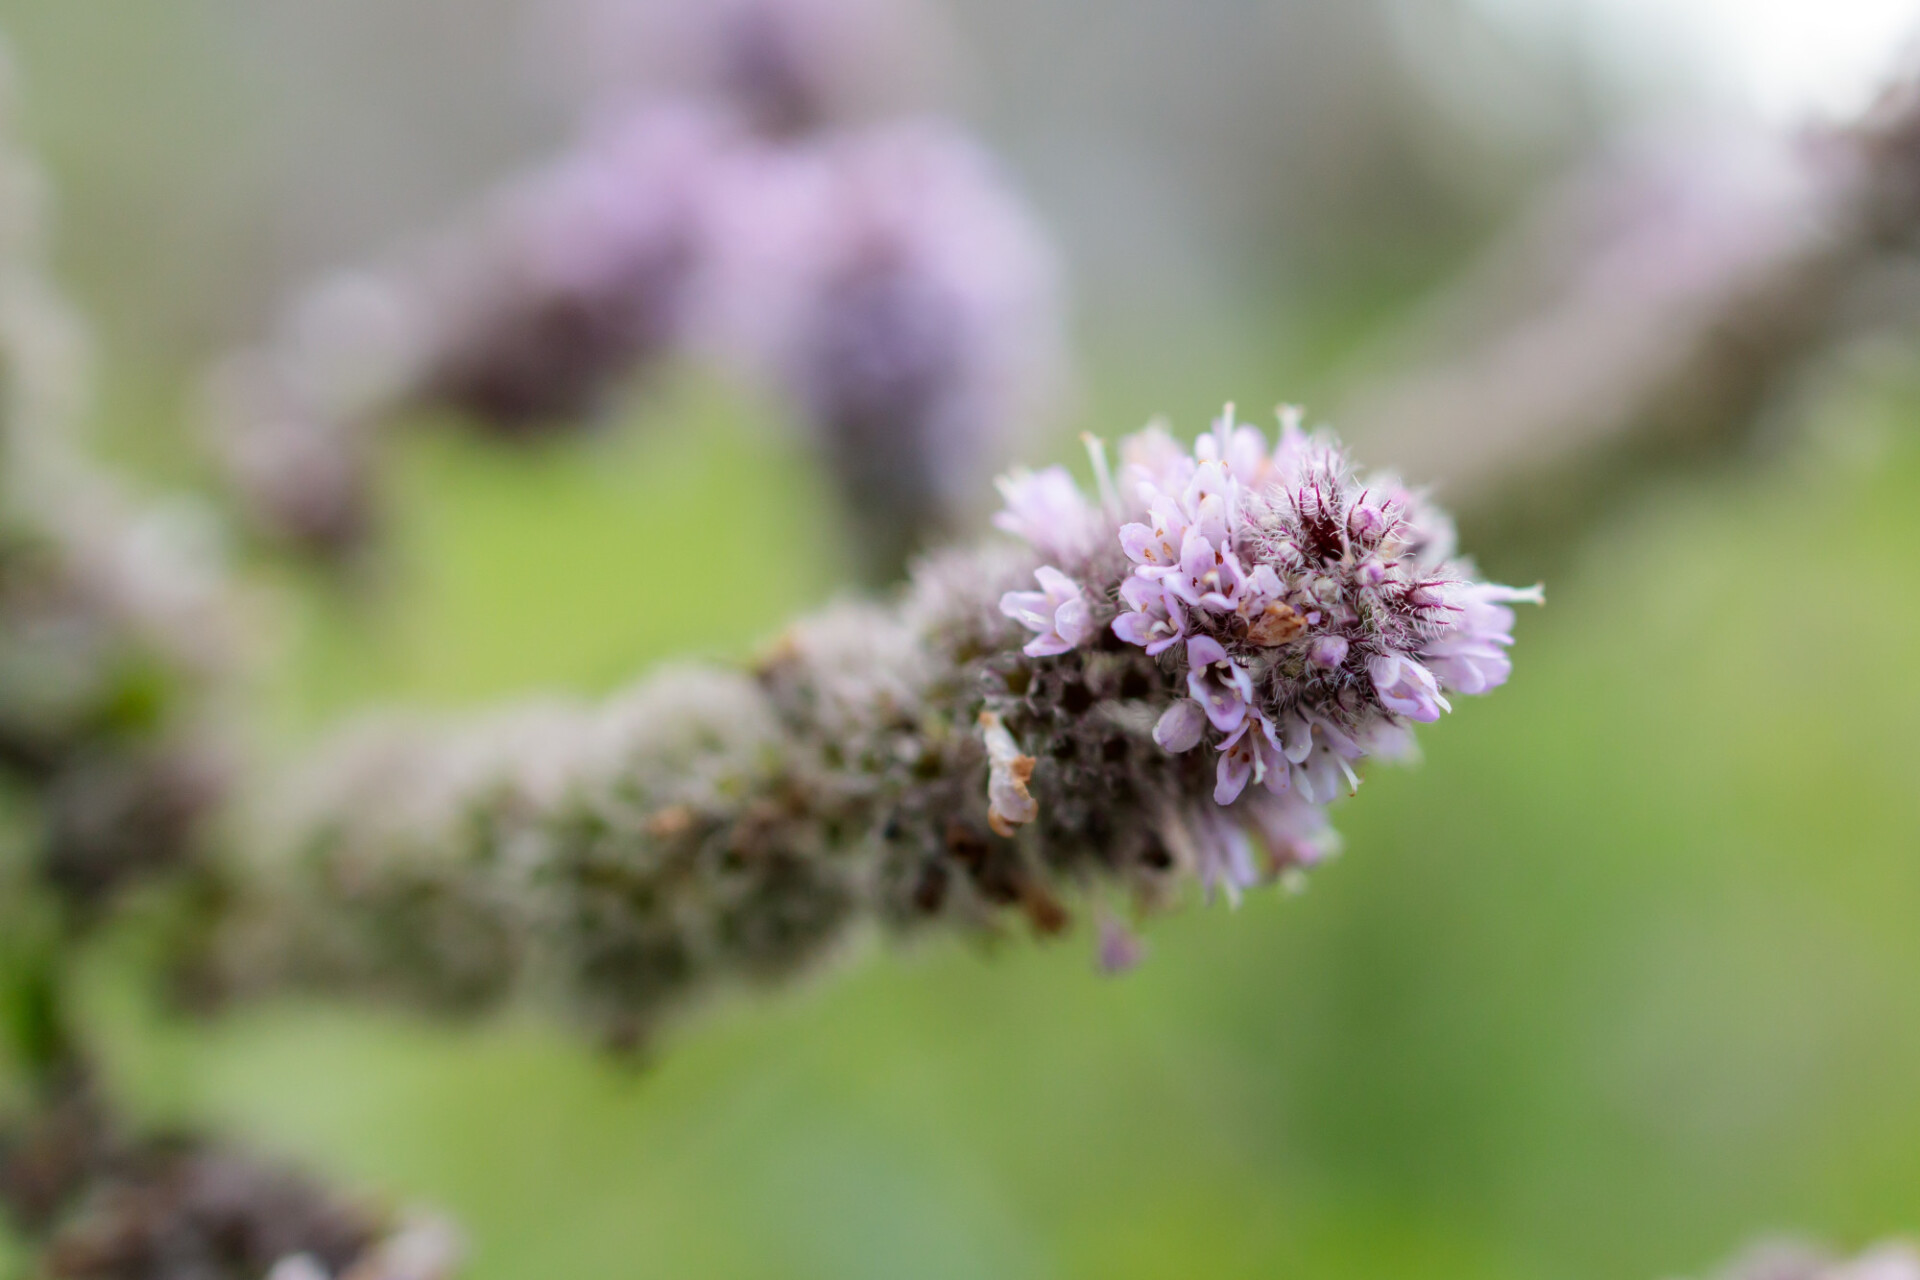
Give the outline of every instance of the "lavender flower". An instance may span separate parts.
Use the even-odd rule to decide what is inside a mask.
[[[1155,741],[1171,754],[1181,754],[1198,746],[1203,736],[1208,720],[1207,712],[1200,702],[1190,699],[1180,699],[1169,706],[1156,723],[1153,735]]]
[[[1187,633],[1186,613],[1182,601],[1161,581],[1148,577],[1134,576],[1127,579],[1120,587],[1121,598],[1130,608],[1114,621],[1115,633],[1128,642],[1143,647],[1150,656],[1156,656],[1184,640]]]
[[[706,234],[706,212],[720,168],[745,141],[725,114],[686,105],[623,112],[595,122],[575,151],[499,193],[473,228],[443,244],[422,274],[420,307],[427,355],[419,395],[454,405],[503,431],[518,432],[597,418],[620,383],[675,342]]]
[[[1512,668],[1506,650],[1513,642],[1514,613],[1506,603],[1542,603],[1540,588],[1518,590],[1485,583],[1459,585],[1451,598],[1459,613],[1455,628],[1427,649],[1428,666],[1445,685],[1465,694],[1481,694],[1504,683]]]
[[[828,136],[732,169],[729,193],[715,204],[715,261],[706,287],[708,343],[730,364],[752,368],[789,395],[823,452],[875,577],[894,578],[909,553],[964,522],[988,473],[1003,463],[1010,444],[1052,409],[1062,377],[1060,308],[1053,255],[1028,212],[984,150],[952,128],[921,122]]]
[[[1023,649],[1029,657],[1042,657],[1068,652],[1087,640],[1093,633],[1090,606],[1080,586],[1070,578],[1048,565],[1035,570],[1035,576],[1043,590],[1039,592],[1010,592],[1003,596],[1000,605],[1002,612],[1039,635]]]
[[[229,361],[216,383],[213,415],[222,451],[257,521],[286,540],[336,556],[363,541],[370,520],[375,438],[383,424],[414,408],[452,406],[474,425],[513,439],[581,428],[603,419],[619,391],[670,354],[698,354],[728,374],[764,380],[812,433],[839,488],[873,577],[891,580],[932,534],[961,523],[988,471],[1000,464],[1009,442],[1051,407],[1063,365],[1054,263],[1042,235],[983,151],[955,130],[923,123],[771,141],[722,106],[628,101],[596,118],[569,153],[502,189],[466,224],[381,270],[335,275],[291,307],[272,343]]]
[[[1050,467],[1038,472],[1016,470],[996,481],[1005,505],[992,521],[1000,528],[1028,542],[1049,559],[1071,559],[1087,557],[1097,545],[1102,532],[1102,518],[1064,468]]]

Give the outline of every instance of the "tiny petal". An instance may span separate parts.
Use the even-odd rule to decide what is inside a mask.
[[[1154,740],[1166,751],[1176,754],[1187,752],[1200,743],[1207,721],[1206,712],[1199,702],[1189,699],[1183,699],[1174,703],[1162,714],[1153,731]]]
[[[1053,624],[1054,630],[1066,644],[1068,649],[1076,648],[1090,637],[1094,630],[1090,605],[1084,598],[1076,594],[1074,598],[1062,603],[1055,614]]]
[[[1046,594],[1039,592],[1007,592],[1001,597],[1000,606],[1002,614],[1018,622],[1029,630],[1046,631],[1050,623],[1051,604]]]
[[[1112,629],[1117,636],[1128,643],[1145,648],[1150,647],[1157,635],[1155,618],[1143,611],[1137,610],[1119,614],[1112,624]]]
[[[1091,609],[1078,583],[1052,566],[1041,566],[1034,574],[1044,589],[1042,593],[1012,592],[1003,595],[1000,606],[1002,612],[1039,635],[1026,645],[1023,652],[1032,657],[1052,656],[1071,651],[1093,634]]]
[[[1232,804],[1245,789],[1254,772],[1250,750],[1244,754],[1222,752],[1217,762],[1217,777],[1214,799],[1217,804],[1224,806]]]
[[[1007,506],[993,518],[995,526],[1016,535],[1045,554],[1067,560],[1079,559],[1092,548],[1102,522],[1100,515],[1065,469],[1055,466],[1036,472],[1018,470],[996,481]]]
[[[1188,680],[1190,694],[1206,708],[1209,719],[1222,733],[1231,733],[1243,724],[1248,710],[1247,700],[1251,695],[1251,681],[1248,674],[1230,661],[1221,645],[1210,637],[1193,637],[1188,642],[1189,675]]]
[[[1102,973],[1111,976],[1119,976],[1136,968],[1145,958],[1146,944],[1132,931],[1120,922],[1110,917],[1102,916],[1098,926],[1097,965]]]
[[[1260,874],[1255,864],[1251,842],[1239,823],[1222,818],[1203,823],[1196,840],[1197,868],[1203,889],[1210,901],[1216,887],[1223,889],[1231,905],[1237,908],[1242,891],[1260,884]]]
[[[1043,657],[1056,656],[1070,651],[1076,646],[1056,633],[1048,632],[1027,643],[1023,648],[1023,652],[1030,657]]]
[[[1285,757],[1295,764],[1304,763],[1312,749],[1312,727],[1300,712],[1292,711],[1284,719],[1280,728]]]
[[[1226,651],[1216,640],[1204,636],[1191,638],[1188,643],[1188,661],[1190,666],[1197,669],[1216,663],[1223,663],[1227,661]]]
[[[1153,529],[1144,523],[1129,523],[1120,529],[1120,540],[1123,551],[1137,564],[1150,565],[1155,563],[1156,541]]]
[[[1368,669],[1377,694],[1389,710],[1424,723],[1438,720],[1443,710],[1452,709],[1439,691],[1433,674],[1416,661],[1396,654],[1378,655],[1370,661]]]
[[[1081,589],[1078,583],[1061,571],[1050,565],[1043,565],[1035,570],[1035,577],[1046,594],[1056,600],[1078,595]]]
[[[1260,563],[1247,576],[1247,586],[1250,592],[1265,600],[1274,600],[1284,594],[1285,587],[1277,572],[1270,564]]]
[[[1145,610],[1160,606],[1164,600],[1164,588],[1160,579],[1136,574],[1125,579],[1118,590],[1123,601],[1135,610]]]
[[[1255,740],[1255,750],[1258,763],[1257,771],[1264,786],[1273,795],[1283,795],[1291,790],[1291,764],[1283,750],[1279,733],[1268,718],[1261,714],[1258,718],[1260,732]]]

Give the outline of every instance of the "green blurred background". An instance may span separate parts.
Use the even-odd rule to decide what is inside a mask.
[[[1337,816],[1349,848],[1299,896],[1258,895],[1237,912],[1196,904],[1151,928],[1149,963],[1122,981],[1097,977],[1084,933],[1050,945],[877,947],[801,991],[709,1009],[637,1067],[600,1059],[533,1012],[455,1028],[357,1009],[282,1005],[196,1026],[158,1015],[129,946],[103,948],[88,994],[119,1085],[151,1119],[190,1118],[464,1223],[479,1280],[539,1277],[1458,1277],[1546,1280],[1697,1274],[1756,1234],[1797,1232],[1849,1245],[1920,1227],[1920,441],[1920,383],[1896,366],[1829,380],[1791,447],[1709,478],[1644,486],[1602,523],[1537,545],[1478,548],[1494,577],[1548,580],[1549,608],[1522,615],[1514,682],[1424,733],[1421,765],[1377,772]],[[486,83],[480,26],[511,47],[507,5],[396,4],[456,98],[521,104],[500,129],[373,96],[395,119],[331,154],[283,154],[381,71],[324,48],[303,65],[285,52],[323,4],[5,0],[28,122],[62,196],[58,258],[99,327],[102,450],[159,484],[205,481],[183,424],[197,368],[315,263],[367,250],[549,134],[553,107],[512,77]],[[852,576],[822,478],[764,407],[688,371],[641,399],[619,431],[529,456],[428,432],[394,446],[392,558],[358,594],[277,568],[257,576],[289,607],[261,718],[277,751],[376,701],[462,706],[530,690],[608,691],[665,657],[743,654]],[[1162,243],[1150,217],[1110,248],[1081,242],[1077,209],[1107,189],[1052,166],[1108,90],[1048,96],[995,50],[995,5],[962,9],[984,72],[1008,78],[1025,119],[982,113],[1069,242],[1081,299],[1083,423],[1112,436],[1163,410],[1189,433],[1229,394],[1246,406],[1324,393],[1341,358],[1443,272],[1619,103],[1575,76],[1551,137],[1501,141],[1457,199],[1385,151],[1380,171],[1428,203],[1333,231],[1334,194],[1218,211],[1129,275],[1125,256]],[[303,183],[364,183],[381,158],[431,171],[381,198],[357,191],[318,238],[287,234]],[[1182,277],[1192,245],[1250,246],[1252,270]],[[1435,127],[1391,95],[1380,117],[1406,132]],[[1243,6],[1197,5],[1227,45]],[[1184,185],[1142,161],[1142,189]],[[1511,61],[1532,76],[1553,60],[1538,48]],[[1058,2],[1063,34],[1089,15]]]

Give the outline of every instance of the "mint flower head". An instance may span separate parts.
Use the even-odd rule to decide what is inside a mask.
[[[1103,602],[1111,635],[1157,659],[1174,699],[1160,716],[1153,740],[1176,755],[1204,747],[1216,761],[1215,802],[1232,806],[1250,786],[1319,806],[1358,786],[1358,762],[1408,751],[1410,723],[1432,723],[1451,708],[1447,693],[1483,694],[1509,676],[1514,602],[1541,602],[1539,587],[1519,590],[1476,580],[1471,564],[1455,557],[1453,529],[1444,515],[1394,477],[1362,475],[1332,437],[1306,435],[1295,410],[1283,410],[1277,444],[1235,418],[1231,406],[1187,451],[1158,426],[1123,442],[1117,484],[1096,451],[1103,499],[1090,501],[1058,470],[1004,484],[1009,507],[998,522],[1055,562],[1038,570],[1046,593],[1009,593],[1002,609],[1039,635],[1028,654],[1059,653],[1071,632],[1056,623],[1088,587]]]

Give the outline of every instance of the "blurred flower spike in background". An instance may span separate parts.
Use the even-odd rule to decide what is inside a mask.
[[[215,380],[216,415],[231,471],[267,532],[334,557],[357,552],[372,534],[376,429],[385,421],[444,406],[491,434],[518,440],[602,424],[627,390],[672,355],[699,357],[738,380],[760,384],[810,436],[843,501],[853,546],[874,582],[896,580],[910,554],[965,527],[983,479],[1061,408],[1065,360],[1057,270],[1046,238],[991,156],[956,124],[929,118],[870,119],[836,101],[856,54],[897,75],[898,51],[849,38],[869,29],[870,0],[729,0],[710,6],[612,8],[577,17],[592,31],[638,23],[698,71],[677,95],[625,91],[592,107],[570,152],[506,185],[460,226],[378,268],[334,275],[294,301],[271,343],[233,358]],[[624,33],[604,40],[618,49],[641,38]]]

